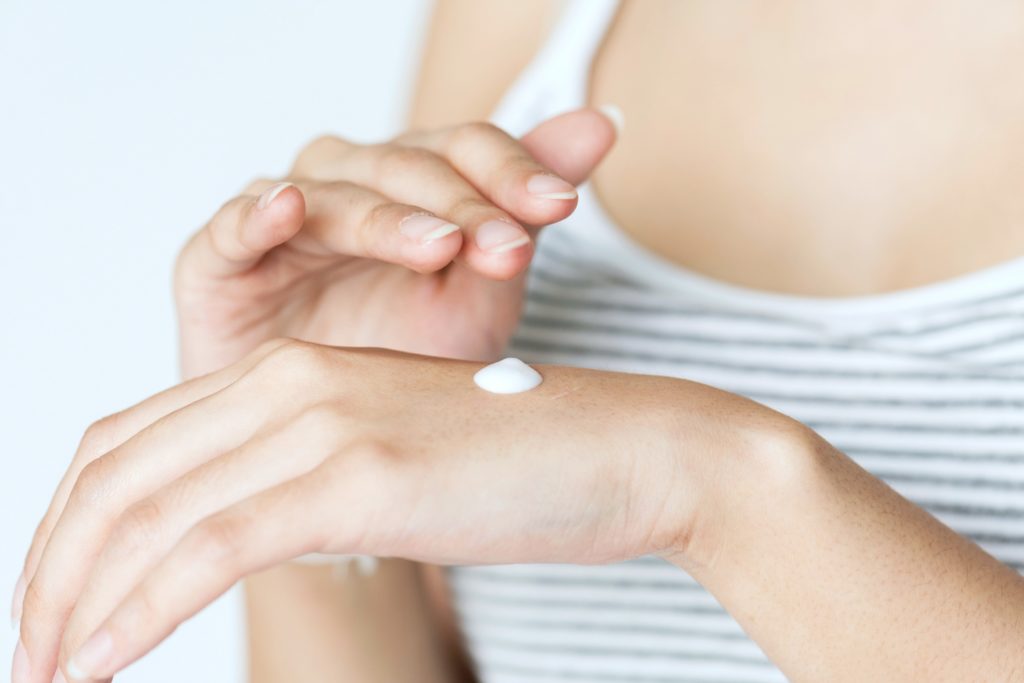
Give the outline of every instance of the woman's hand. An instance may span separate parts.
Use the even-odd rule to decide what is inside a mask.
[[[23,609],[22,637],[34,675],[23,683],[48,683],[59,656],[67,673],[88,679],[106,678],[156,645],[179,624],[248,573],[310,552],[370,554],[439,563],[608,562],[651,553],[679,554],[698,527],[697,509],[711,509],[727,454],[749,451],[756,435],[786,419],[747,400],[682,380],[545,366],[541,387],[518,395],[488,395],[471,380],[479,364],[372,350],[347,350],[283,340],[265,345],[238,364],[172,388],[97,424],[86,435],[35,538],[28,563],[33,571]]]
[[[584,109],[551,119],[518,141],[489,124],[474,123],[431,132],[408,134],[386,144],[362,145],[329,136],[315,141],[299,155],[285,183],[261,180],[225,205],[182,251],[176,267],[175,288],[185,377],[196,376],[234,363],[262,342],[284,336],[344,346],[377,346],[447,357],[484,360],[500,352],[519,317],[524,271],[531,257],[536,228],[567,218],[577,203],[573,185],[583,181],[614,142],[614,125],[597,110]]]

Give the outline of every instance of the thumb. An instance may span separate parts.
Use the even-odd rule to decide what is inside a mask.
[[[583,108],[548,119],[521,138],[520,142],[535,159],[572,184],[577,185],[585,181],[597,165],[606,155],[616,140],[621,126],[621,114],[615,109]]]

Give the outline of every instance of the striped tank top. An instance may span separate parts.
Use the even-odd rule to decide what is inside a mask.
[[[529,361],[682,377],[750,397],[806,423],[880,479],[1009,566],[1024,572],[1024,257],[949,281],[883,295],[845,298],[817,298],[768,293],[721,283],[667,263],[620,232],[584,185],[573,217],[544,231],[529,277],[526,308],[508,353]],[[710,594],[680,569],[652,556],[607,566],[579,566],[558,564],[450,567],[446,573],[467,649],[482,683],[638,682],[643,683],[784,681],[784,676]],[[514,134],[520,135],[547,117],[585,104],[590,62],[617,7],[612,0],[571,1],[549,41],[505,97],[493,120]]]

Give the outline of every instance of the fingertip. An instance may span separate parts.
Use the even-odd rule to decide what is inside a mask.
[[[542,123],[521,139],[523,145],[537,160],[569,182],[577,185],[586,179],[615,143],[617,135],[615,122],[611,114],[598,108],[587,107],[559,115]]]
[[[525,185],[527,191],[533,199],[552,200],[570,200],[578,198],[576,188],[569,182],[552,174],[538,173],[528,178]]]
[[[543,173],[530,176],[520,183],[520,195],[515,199],[519,209],[513,212],[515,216],[530,225],[545,226],[563,220],[573,213],[578,204],[578,194],[575,186],[560,177],[550,174]]]
[[[534,251],[534,242],[524,230],[520,236],[496,243],[493,236],[488,235],[486,224],[478,230],[477,239],[472,241],[467,240],[460,255],[465,264],[480,275],[489,279],[499,281],[509,280],[524,272],[532,259]]]
[[[304,196],[300,189],[291,183],[280,183],[267,189],[256,198],[244,222],[241,237],[247,246],[257,251],[266,251],[291,239],[301,228],[305,217],[306,205]]]
[[[404,259],[406,267],[421,274],[428,274],[437,272],[450,265],[462,249],[464,239],[462,231],[456,225],[454,229],[421,242],[410,239],[404,250]]]

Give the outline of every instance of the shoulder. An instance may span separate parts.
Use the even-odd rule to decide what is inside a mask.
[[[435,127],[468,121],[486,119],[507,89],[543,43],[563,4],[557,0],[518,0],[511,2],[496,0],[437,0],[421,55],[420,69],[410,112],[410,125],[415,128]]]

